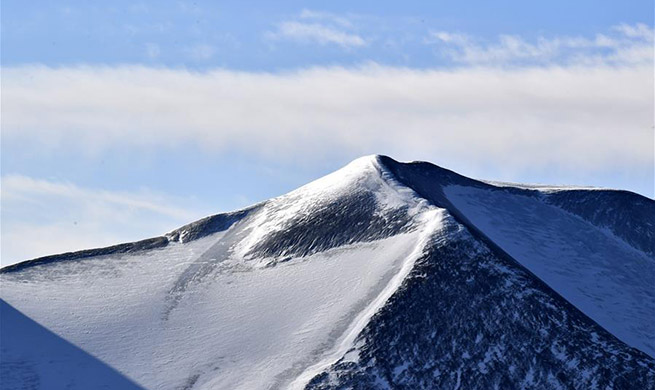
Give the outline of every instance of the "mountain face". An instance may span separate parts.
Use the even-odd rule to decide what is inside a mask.
[[[2,336],[0,373],[2,388],[89,388],[90,379],[100,388],[191,389],[524,389],[644,389],[655,388],[655,201],[625,191],[544,187],[489,183],[473,180],[428,163],[400,163],[382,155],[360,158],[340,170],[285,195],[236,212],[212,216],[190,224],[161,237],[105,248],[40,258],[3,268],[0,275]]]

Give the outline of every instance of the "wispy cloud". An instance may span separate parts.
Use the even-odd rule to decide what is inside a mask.
[[[53,197],[59,197],[81,202],[86,202],[108,204],[133,210],[141,210],[151,212],[178,219],[189,219],[191,215],[188,210],[177,208],[165,203],[160,199],[158,203],[155,195],[146,193],[140,194],[89,189],[80,187],[70,183],[36,179],[21,175],[2,176],[2,201],[20,200],[33,195]]]
[[[432,31],[426,41],[427,43],[436,45],[440,54],[444,55],[460,63],[486,65],[564,64],[588,64],[592,63],[613,65],[630,64],[653,64],[653,29],[643,24],[629,25],[623,24],[615,26],[606,34],[598,34],[593,38],[565,36],[549,38],[540,37],[533,41],[512,35],[501,35],[496,42],[488,42],[469,35],[444,31]]]
[[[205,215],[205,213],[191,210],[180,206],[185,200],[173,198],[145,190],[136,192],[112,191],[81,187],[71,183],[37,179],[21,175],[8,175],[2,177],[2,211],[3,227],[1,264],[6,265],[17,261],[44,255],[107,245],[158,235]]]
[[[279,24],[277,31],[268,34],[267,37],[271,39],[287,39],[299,42],[308,43],[315,42],[322,45],[331,44],[335,44],[345,48],[366,46],[366,42],[361,36],[341,31],[331,27],[316,23],[305,23],[293,21],[285,22]]]
[[[147,57],[151,59],[156,59],[161,53],[160,46],[157,44],[151,43],[147,43],[145,48],[146,54]]]
[[[298,18],[305,20],[309,20],[326,21],[334,24],[339,25],[345,28],[349,28],[353,27],[353,22],[351,21],[352,15],[344,15],[338,14],[322,11],[311,10],[307,9],[303,9],[300,14]]]
[[[349,17],[330,13],[305,9],[295,18],[277,24],[277,30],[266,32],[265,37],[271,40],[289,40],[304,43],[317,43],[321,45],[333,44],[346,48],[352,48],[366,46],[368,42],[363,37],[352,31],[354,26]]]
[[[190,47],[186,50],[187,54],[194,60],[207,60],[213,57],[215,53],[215,49],[212,45],[204,44],[197,44]]]

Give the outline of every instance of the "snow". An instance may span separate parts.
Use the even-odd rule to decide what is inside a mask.
[[[2,363],[0,367],[1,387],[5,389],[52,388],[122,389],[129,390],[141,388],[104,363],[51,332],[0,300],[0,318],[2,318],[2,332],[0,332],[0,347],[2,351],[0,357]]]
[[[385,177],[374,156],[355,161],[344,169],[281,197],[268,201],[226,231],[185,243],[172,242],[166,247],[135,254],[113,255],[32,267],[19,272],[2,275],[0,290],[3,299],[57,335],[101,360],[127,378],[146,388],[161,389],[215,389],[300,388],[316,374],[351,350],[355,338],[373,315],[398,288],[422,252],[425,241],[439,225],[442,210],[429,206],[410,191]],[[312,213],[321,200],[342,196],[353,188],[374,191],[380,212],[400,207],[408,208],[416,228],[387,238],[339,246],[303,257],[293,256],[280,262],[246,256],[262,238],[285,227],[290,219],[300,214]],[[34,357],[41,364],[51,357]]]
[[[173,240],[165,247],[136,253],[107,255],[35,266],[0,275],[0,297],[19,311],[3,307],[3,366],[33,367],[31,374],[56,385],[68,377],[72,388],[89,389],[87,371],[106,383],[121,383],[120,388],[187,389],[299,389],[343,357],[352,363],[359,360],[357,336],[402,284],[433,240],[451,240],[461,230],[440,236],[449,212],[431,205],[410,188],[399,183],[376,156],[366,156],[336,172],[282,196],[258,204],[236,218],[228,230],[193,240]],[[444,189],[446,196],[477,228],[569,301],[625,342],[653,355],[655,350],[655,296],[651,286],[655,276],[653,259],[600,228],[538,199],[497,189],[451,186]],[[312,228],[333,222],[331,209],[317,222],[312,218],[329,207],[338,207],[352,203],[379,216],[385,229],[389,218],[408,216],[410,228],[390,229],[386,236],[363,235],[358,243],[342,237],[316,250],[295,252],[285,244],[281,251],[260,249],[262,244],[282,237],[301,247]],[[502,355],[501,349],[490,349],[476,365],[482,373],[493,369],[494,360]],[[19,342],[5,342],[8,328],[15,340],[40,339],[39,348],[29,351]],[[303,222],[300,238],[288,233],[299,221]],[[497,271],[508,275],[507,283],[512,283],[512,271],[497,264]],[[407,365],[396,365],[395,375],[403,376]],[[462,380],[461,367],[455,373],[458,387]],[[481,334],[476,334],[475,344],[486,342]],[[525,379],[527,385],[535,382],[532,372]],[[379,376],[380,388],[391,386]],[[308,239],[319,240],[325,237],[316,234]],[[346,219],[338,229],[353,223]],[[467,352],[461,360],[472,359]]]
[[[274,267],[218,274],[209,284],[197,286],[185,296],[167,320],[161,319],[166,305],[167,288],[184,268],[179,265],[192,259],[216,237],[188,244],[180,244],[141,256],[126,256],[119,259],[96,259],[81,265],[78,273],[73,265],[51,276],[24,280],[3,279],[2,295],[9,302],[62,337],[102,360],[146,388],[181,388],[180,377],[190,378],[197,374],[196,388],[229,388],[233,389],[282,388],[311,364],[331,360],[344,351],[371,314],[392,292],[407,271],[409,259],[416,254],[418,233],[409,233],[372,243],[358,244],[334,249]]]
[[[434,209],[425,213],[423,217],[425,223],[425,227],[417,239],[417,243],[412,253],[407,256],[400,270],[393,278],[384,289],[369,305],[365,310],[360,313],[358,317],[342,339],[336,345],[330,353],[318,363],[314,365],[298,376],[296,380],[291,384],[290,389],[301,389],[314,377],[333,364],[342,357],[353,344],[354,340],[364,327],[369,321],[372,315],[376,313],[400,286],[402,282],[412,269],[415,260],[420,257],[425,245],[436,230],[442,225],[443,215],[443,210]]]
[[[624,342],[655,357],[655,292],[652,287],[655,279],[655,260],[646,254],[628,245],[613,235],[608,235],[606,230],[589,223],[555,206],[542,202],[539,198],[512,193],[499,189],[485,189],[463,186],[447,186],[444,191],[447,197],[473,224],[510,255],[579,309]]]
[[[416,197],[413,191],[391,180],[379,165],[377,156],[371,155],[356,159],[344,167],[332,173],[279,197],[274,198],[267,202],[266,206],[258,213],[247,238],[243,239],[234,250],[238,256],[245,257],[261,239],[265,235],[277,231],[283,230],[288,222],[299,215],[309,213],[320,204],[330,200],[335,199],[354,189],[369,191],[375,195],[381,210],[387,210],[402,207],[411,206],[410,215],[414,215],[427,207],[427,203]]]

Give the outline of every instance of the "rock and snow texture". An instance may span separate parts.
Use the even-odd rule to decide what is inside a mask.
[[[10,367],[23,367],[43,389],[52,378],[45,368],[57,366],[74,388],[88,388],[81,365],[95,367],[112,389],[112,380],[149,389],[426,388],[655,388],[652,320],[655,316],[652,281],[655,263],[652,245],[654,219],[642,216],[654,210],[653,201],[637,196],[636,201],[614,201],[615,191],[595,191],[592,203],[580,192],[497,187],[463,177],[427,163],[402,164],[381,155],[361,158],[336,172],[285,195],[236,212],[209,217],[157,238],[108,248],[39,259],[2,269],[0,297],[16,309],[1,318],[4,336],[20,341],[33,336],[7,324],[12,318],[23,318],[54,340],[35,353],[17,341],[2,346],[2,388],[26,388],[25,376],[10,374]],[[60,358],[67,353],[76,359]]]
[[[511,259],[500,256],[476,239],[460,224],[450,217],[442,229],[435,234],[403,286],[371,320],[344,358],[312,380],[308,389],[630,389],[652,388],[655,383],[655,363],[652,358],[625,345],[578,311]]]
[[[631,246],[610,232],[545,201],[542,196],[516,193],[503,190],[485,189],[454,185],[444,189],[449,200],[476,226],[505,251],[592,319],[623,341],[655,357],[655,260],[653,256]]]

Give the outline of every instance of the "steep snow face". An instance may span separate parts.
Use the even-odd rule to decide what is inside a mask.
[[[612,231],[628,236],[629,229],[616,224],[602,224],[601,214],[615,214],[620,224],[622,215],[629,211],[629,205],[622,205],[614,199],[615,192],[605,193],[605,197],[612,196],[612,202],[603,202],[603,191],[594,191],[584,196],[593,196],[595,213],[585,213],[570,202],[566,204],[569,209],[580,214],[575,214],[555,205],[565,199],[570,199],[573,195],[558,190],[555,201],[547,195],[536,195],[530,192],[522,193],[506,189],[453,185],[444,189],[446,196],[465,217],[495,243],[578,308],[623,341],[655,357],[655,258],[640,248],[631,245]],[[646,248],[646,240],[638,240],[638,226],[633,226],[631,241]],[[634,223],[639,221],[640,216],[630,220]],[[584,219],[588,214],[590,220]]]
[[[171,233],[169,245],[135,253],[112,254],[52,262],[3,273],[1,283],[2,298],[26,315],[144,387],[160,389],[236,389],[273,388],[301,387],[318,370],[333,363],[348,348],[357,334],[399,286],[421,252],[424,238],[440,225],[440,211],[395,182],[378,164],[376,157],[357,160],[344,169],[290,193],[258,205],[234,217],[201,221]],[[226,229],[204,236],[202,230],[211,225],[211,230]]]

